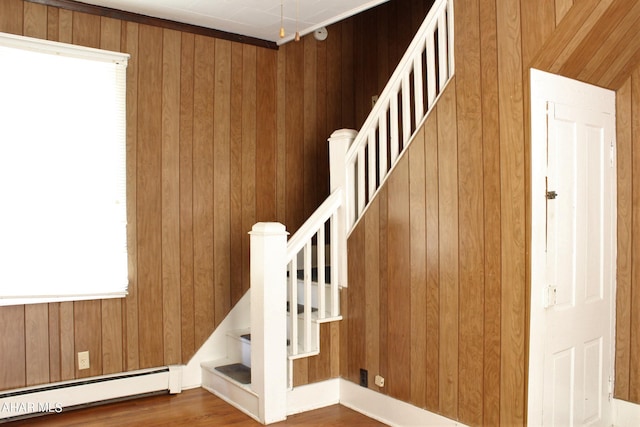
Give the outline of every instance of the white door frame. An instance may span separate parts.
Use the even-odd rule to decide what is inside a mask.
[[[593,89],[594,87],[574,80],[533,69],[530,71],[531,105],[531,248],[531,290],[528,383],[528,424],[532,426],[542,425],[542,402],[544,365],[545,313],[544,305],[546,288],[545,277],[546,264],[545,247],[545,229],[546,215],[545,182],[547,159],[546,147],[547,129],[547,102],[551,100],[558,103],[585,105],[593,98],[585,93],[585,88]],[[614,318],[611,322],[611,376],[613,372],[615,341]],[[608,111],[615,111],[615,93],[614,96],[603,96],[603,102]],[[610,315],[615,317],[615,278],[614,276]],[[571,96],[563,102],[562,96],[568,96],[560,88],[572,88]],[[614,193],[613,202],[615,210],[616,198]],[[616,174],[614,163],[613,180]],[[615,242],[611,250],[616,251]],[[613,222],[617,218],[614,211]],[[612,92],[601,88],[597,90]]]

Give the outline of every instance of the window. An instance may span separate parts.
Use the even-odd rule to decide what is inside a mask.
[[[127,55],[0,33],[0,305],[116,297],[126,296],[128,283],[126,240],[126,149],[125,108]]]

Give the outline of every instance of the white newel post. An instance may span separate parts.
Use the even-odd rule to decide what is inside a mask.
[[[348,217],[347,213],[354,208],[353,203],[353,183],[347,183],[347,175],[346,154],[351,144],[357,135],[357,131],[349,129],[341,129],[333,132],[328,140],[329,144],[330,180],[330,189],[331,193],[342,188],[342,202],[341,207],[338,211],[338,243],[338,255],[339,286],[347,287],[347,237]]]
[[[251,388],[259,395],[259,419],[265,424],[286,420],[287,379],[286,316],[286,255],[287,233],[284,225],[277,223],[256,223],[250,233],[251,331]]]

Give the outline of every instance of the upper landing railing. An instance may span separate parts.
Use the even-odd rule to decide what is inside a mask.
[[[385,87],[371,112],[346,154],[345,176],[347,224],[346,229],[350,232],[393,168],[415,132],[420,126],[431,110],[437,98],[454,73],[453,0],[436,0],[398,66]]]

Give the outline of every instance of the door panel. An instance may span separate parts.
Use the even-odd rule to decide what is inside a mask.
[[[547,168],[547,191],[553,191],[555,197],[547,197],[546,257],[547,279],[550,289],[546,315],[547,333],[545,341],[544,396],[543,420],[545,425],[609,425],[609,406],[608,377],[611,365],[611,297],[613,286],[611,244],[613,233],[611,209],[613,200],[611,148],[613,128],[610,115],[585,109],[577,106],[569,106],[548,102]]]

